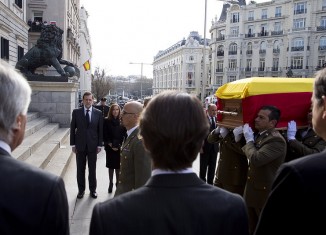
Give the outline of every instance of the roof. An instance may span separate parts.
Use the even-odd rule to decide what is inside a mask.
[[[217,89],[216,96],[221,99],[242,99],[246,97],[264,94],[291,93],[296,92],[313,92],[313,86],[314,78],[291,78],[281,77],[277,78],[273,77],[253,77],[251,78],[241,79],[236,81],[225,84]]]

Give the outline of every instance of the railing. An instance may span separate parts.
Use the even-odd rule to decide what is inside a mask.
[[[217,56],[224,56],[224,51],[217,51]]]
[[[326,30],[326,26],[317,26],[317,31],[325,31]]]
[[[260,49],[259,52],[259,54],[266,54],[266,50],[264,49]]]
[[[249,33],[251,34],[245,34],[245,38],[248,38],[255,37],[255,34],[253,33]]]
[[[237,51],[229,51],[229,53],[227,54],[232,55],[236,55],[237,53]]]
[[[219,72],[223,72],[224,71],[223,68],[221,69],[216,69],[217,74]]]
[[[279,31],[272,31],[271,34],[272,36],[277,35],[283,35],[283,30]]]
[[[281,13],[275,13],[275,17],[281,17]]]
[[[280,53],[280,49],[273,49],[273,53],[276,54]]]
[[[306,8],[304,9],[295,9],[294,12],[295,16],[297,14],[302,14],[307,13],[307,9]]]
[[[322,51],[326,50],[326,46],[318,46],[318,50]]]
[[[252,50],[247,50],[246,53],[248,55],[252,55]]]
[[[268,36],[268,32],[265,31],[265,32],[258,33],[258,37]]]
[[[291,47],[291,51],[304,51],[304,46],[300,46],[298,47]]]
[[[217,38],[216,37],[216,41],[218,41],[225,40],[225,36],[224,35]]]
[[[261,19],[267,19],[267,15],[263,15],[262,14]]]
[[[253,21],[254,19],[254,17],[248,17],[248,21]]]

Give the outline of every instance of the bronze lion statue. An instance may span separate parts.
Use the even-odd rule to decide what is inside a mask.
[[[79,69],[72,63],[62,59],[62,38],[63,30],[55,25],[46,25],[42,26],[40,38],[37,40],[37,44],[33,47],[17,62],[16,67],[22,74],[29,75],[35,74],[35,70],[39,67],[44,65],[53,66],[56,70],[61,76],[66,76],[70,77],[76,75],[79,77]],[[65,69],[61,68],[61,64],[67,65]],[[72,70],[76,72],[74,74]]]

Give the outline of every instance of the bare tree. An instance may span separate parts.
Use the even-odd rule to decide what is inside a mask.
[[[97,101],[104,97],[109,93],[110,89],[112,89],[113,85],[111,80],[106,74],[104,69],[100,70],[101,69],[97,67],[94,72],[94,74],[91,85],[92,87],[92,92],[95,97],[97,100]]]

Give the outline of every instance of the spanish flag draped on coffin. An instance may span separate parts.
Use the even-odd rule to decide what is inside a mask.
[[[286,129],[287,125],[290,120],[295,120],[299,128],[307,125],[307,114],[311,106],[311,100],[314,78],[291,78],[257,77],[252,77],[231,82],[219,87],[216,93],[216,97],[218,97],[218,115],[217,119],[219,125],[232,128],[248,123],[254,128],[254,120],[261,106],[266,105],[273,105],[277,107],[281,110],[281,117],[276,128],[281,129]]]

